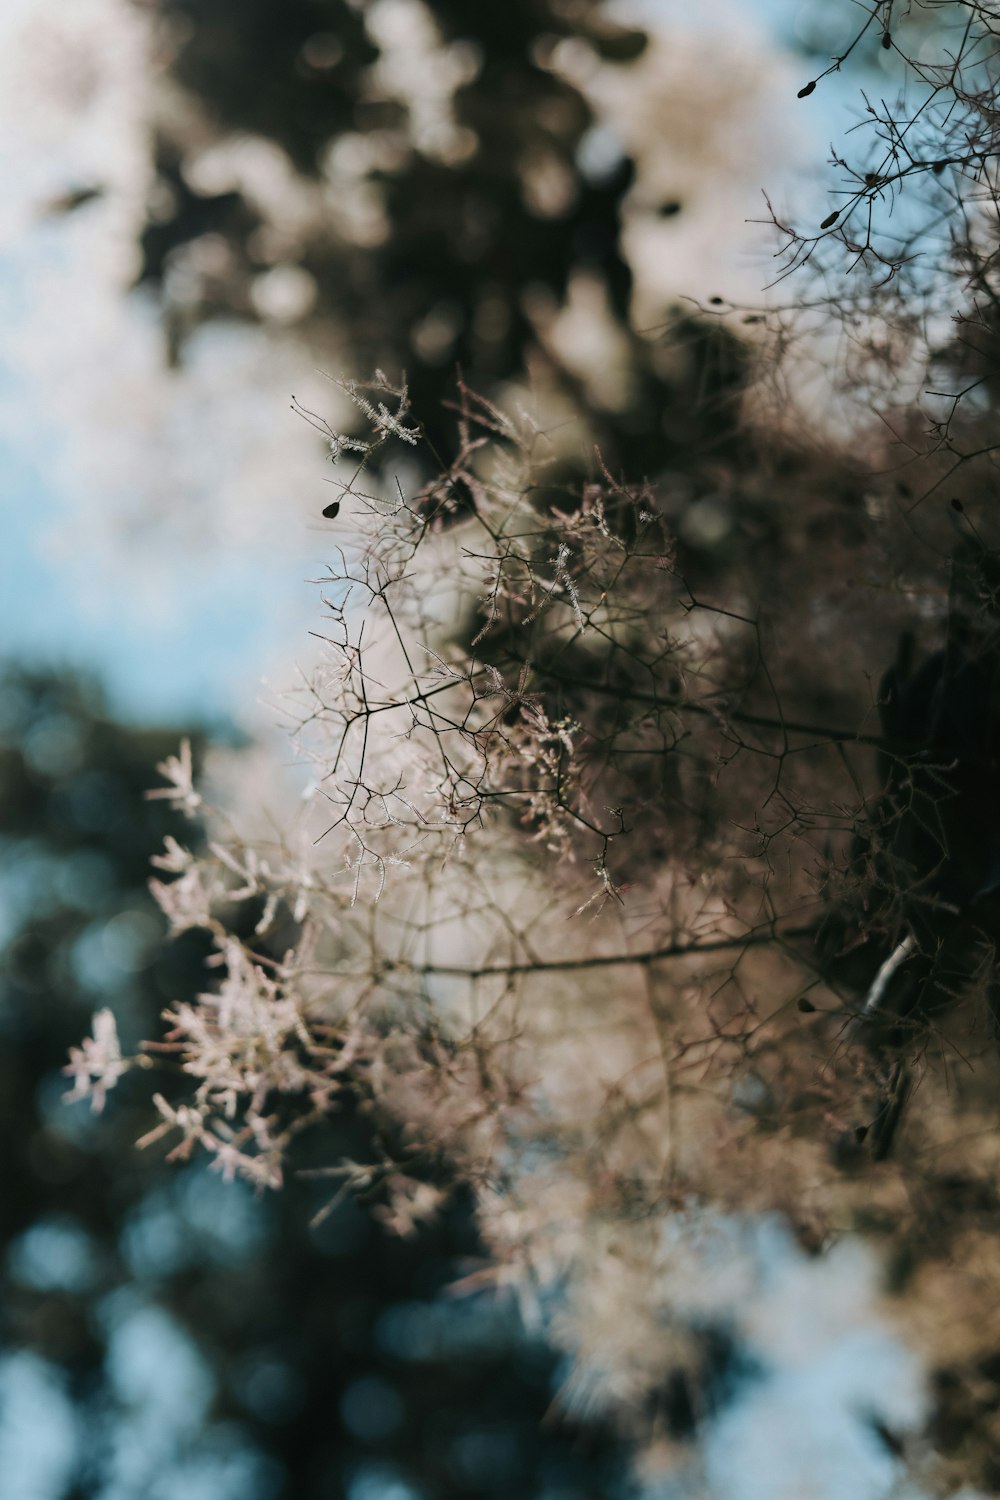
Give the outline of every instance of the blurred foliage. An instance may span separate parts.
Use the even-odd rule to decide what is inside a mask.
[[[262,1199],[195,1166],[165,1163],[162,1146],[137,1152],[134,1140],[152,1124],[148,1077],[129,1074],[99,1120],[83,1104],[65,1105],[62,1066],[96,1006],[113,1007],[126,1050],[157,1030],[163,1004],[212,986],[206,934],[190,933],[165,945],[162,918],[146,890],[150,857],[183,820],[142,794],[157,781],[154,765],[177,746],[174,731],[129,729],[109,721],[97,691],[71,679],[11,671],[0,694],[0,908],[5,962],[0,989],[0,1144],[5,1164],[0,1226],[0,1479],[5,1494],[168,1497],[181,1493],[221,1500],[326,1500],[339,1495],[516,1496],[554,1492],[581,1497],[604,1495],[618,1467],[617,1449],[600,1430],[544,1421],[554,1390],[554,1356],[526,1335],[514,1304],[481,1295],[438,1300],[441,1289],[482,1262],[468,1204],[457,1198],[438,1220],[403,1240],[380,1225],[376,1204],[345,1200],[314,1230],[308,1222],[334,1192],[327,1181],[294,1179],[285,1192]],[[371,1128],[348,1104],[316,1145],[318,1159],[366,1158]],[[36,1468],[20,1469],[9,1426],[35,1391],[25,1437]],[[76,1439],[59,1445],[60,1422],[75,1411]],[[168,1068],[156,1085],[172,1094]]]
[[[669,338],[639,335],[627,319],[632,279],[620,245],[620,210],[634,179],[634,165],[616,145],[598,166],[588,165],[584,148],[595,119],[582,93],[559,72],[559,45],[584,50],[591,62],[627,67],[647,46],[644,32],[610,23],[594,0],[521,0],[499,9],[441,1],[395,9],[416,11],[439,32],[433,64],[465,70],[450,95],[451,124],[443,145],[414,129],[415,106],[399,93],[435,87],[429,56],[413,56],[413,79],[386,83],[376,66],[384,60],[372,38],[395,2],[367,6],[346,0],[295,0],[277,7],[264,0],[158,0],[150,7],[165,25],[168,78],[182,90],[160,127],[155,149],[158,178],[142,240],[141,282],[164,290],[164,317],[172,358],[182,358],[184,338],[202,320],[219,314],[256,317],[253,282],[275,265],[307,272],[316,295],[308,313],[308,338],[348,356],[359,378],[378,368],[408,374],[413,402],[435,441],[445,441],[440,408],[453,394],[456,365],[473,388],[495,396],[502,384],[543,368],[545,381],[584,422],[580,455],[594,439],[612,466],[624,463],[633,474],[691,460],[698,452],[726,453],[738,437],[736,403],[745,370],[741,346],[719,322],[679,315]],[[306,227],[274,221],[262,234],[259,209],[240,192],[193,189],[200,153],[250,135],[279,146],[303,185],[325,183],[328,207]],[[574,275],[584,272],[600,284],[625,362],[620,391],[601,396],[538,335],[538,320],[562,306]],[[178,305],[171,298],[171,270],[207,234],[225,246],[227,271]],[[361,183],[379,226],[352,238],[342,221],[343,200]],[[344,144],[363,165],[347,184],[329,166]],[[684,206],[670,201],[660,211],[670,217]]]
[[[642,335],[628,322],[632,279],[621,242],[621,214],[634,182],[634,163],[612,151],[597,169],[586,151],[596,121],[559,47],[582,46],[609,67],[626,67],[644,48],[642,32],[606,23],[595,0],[515,0],[503,8],[434,0],[420,8],[438,29],[438,46],[467,70],[448,96],[455,136],[448,150],[421,136],[407,87],[378,73],[385,56],[372,18],[389,16],[394,1],[145,0],[164,28],[163,66],[173,106],[161,112],[154,146],[157,180],[142,238],[141,281],[160,291],[170,358],[182,361],[185,341],[206,318],[262,316],[256,286],[273,271],[302,271],[316,296],[290,327],[356,374],[408,371],[413,405],[447,464],[449,438],[440,407],[452,395],[456,365],[472,388],[501,399],[507,386],[534,381],[597,443],[612,473],[692,475],[707,458],[720,463],[716,493],[692,496],[676,485],[681,550],[709,552],[735,574],[752,579],[746,595],[765,597],[764,632],[777,621],[769,657],[807,722],[856,723],[871,709],[872,692],[852,712],[844,683],[860,685],[888,659],[897,619],[857,604],[853,580],[910,569],[899,612],[911,612],[912,577],[935,582],[951,549],[940,516],[917,546],[883,519],[896,508],[865,489],[845,462],[804,479],[791,454],[770,454],[771,474],[739,426],[746,356],[720,321],[681,317],[659,338]],[[510,1372],[492,1341],[480,1392],[461,1363],[396,1367],[377,1344],[385,1308],[430,1277],[436,1290],[455,1254],[476,1254],[468,1219],[457,1206],[444,1224],[413,1241],[390,1245],[365,1213],[344,1207],[359,1236],[356,1265],[286,1250],[281,1272],[262,1262],[229,1324],[192,1294],[194,1312],[229,1347],[247,1305],[271,1304],[270,1348],[309,1323],[317,1333],[301,1397],[298,1454],[315,1453],[312,1437],[348,1389],[330,1351],[347,1348],[354,1373],[394,1385],[405,1413],[392,1457],[441,1493],[525,1493],[540,1474],[544,1444],[533,1427],[505,1450],[518,1458],[507,1470],[473,1413],[478,1393],[496,1424]],[[893,1201],[882,1228],[905,1224],[909,1283],[948,1260],[938,1240],[956,1224],[988,1230],[996,1200],[956,1188],[973,1180],[933,1168],[920,1191],[910,1182],[907,1214]],[[620,391],[611,397],[565,360],[543,330],[582,273],[599,285],[623,355]],[[313,209],[294,225],[247,190],[199,175],[205,155],[250,136],[279,147]],[[939,1415],[939,1442],[948,1451],[980,1435],[996,1406],[992,1364],[953,1355]],[[541,1355],[532,1379],[511,1402],[512,1422],[537,1419],[549,1377]],[[266,1209],[291,1245],[303,1216],[301,1184]],[[972,373],[991,380],[986,336],[978,326],[964,346]],[[362,185],[369,217],[359,230],[336,197]],[[478,1451],[482,1486],[487,1471],[499,1488],[477,1490],[455,1453]],[[309,1480],[296,1470],[292,1494],[328,1493],[341,1479]],[[867,371],[904,368],[893,343],[882,366],[862,340]],[[414,53],[409,78],[415,93],[430,82],[427,58]],[[337,1463],[358,1463],[358,1438],[340,1433]],[[750,711],[766,712],[772,678],[760,672]],[[346,144],[353,154],[355,174],[331,171],[331,160]],[[219,1309],[233,1306],[233,1273],[212,1292]],[[334,1128],[353,1143],[364,1122],[340,1119]],[[562,1490],[602,1483],[577,1468]],[[872,198],[883,190],[877,172],[859,180]],[[959,1298],[911,1298],[944,1306],[953,1320]],[[115,1120],[132,1133],[127,1094]],[[665,219],[685,212],[682,201],[660,204]],[[202,246],[206,271],[184,280]],[[319,1154],[327,1162],[348,1148],[329,1142]],[[62,1040],[75,1040],[80,1027],[74,1016]],[[320,1282],[324,1292],[311,1301],[303,1289]]]

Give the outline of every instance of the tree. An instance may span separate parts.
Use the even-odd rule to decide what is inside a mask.
[[[346,433],[309,411],[335,463],[337,559],[321,583],[327,663],[291,711],[295,738],[315,768],[316,823],[272,839],[221,831],[207,857],[172,845],[158,894],[176,929],[211,931],[225,963],[222,987],[172,1009],[166,1046],[195,1085],[187,1105],[161,1098],[162,1127],[185,1155],[203,1147],[233,1173],[272,1186],[346,1094],[376,1123],[363,1155],[328,1162],[337,1186],[380,1187],[397,1224],[422,1214],[434,1172],[472,1192],[497,1281],[566,1298],[549,1329],[576,1358],[570,1390],[632,1422],[645,1443],[670,1374],[702,1354],[683,1291],[708,1211],[779,1210],[813,1246],[850,1227],[879,1232],[893,1266],[900,1308],[942,1365],[939,1440],[961,1481],[991,1485],[990,1398],[974,1399],[975,1380],[995,1381],[995,1355],[971,1281],[942,1297],[948,1257],[997,1279],[992,940],[992,709],[978,706],[994,676],[991,339],[992,255],[980,238],[981,193],[990,212],[994,78],[987,6],[935,7],[934,22],[962,21],[957,47],[920,8],[893,26],[889,4],[876,3],[859,38],[908,62],[927,95],[913,110],[871,108],[876,155],[850,166],[847,198],[811,237],[789,230],[790,266],[825,267],[846,250],[854,276],[819,307],[852,341],[848,373],[878,410],[843,441],[750,425],[756,370],[787,372],[772,341],[757,361],[727,332],[735,378],[717,381],[693,425],[718,443],[679,446],[631,431],[622,413],[588,413],[593,446],[505,405],[494,388],[524,354],[523,324],[481,382],[460,377],[445,419],[431,378],[341,385],[360,418]],[[911,400],[923,369],[955,373],[974,360],[977,375],[924,413]],[[733,311],[786,337],[818,300],[804,291],[787,308]],[[372,262],[379,288],[395,283],[382,263],[422,242],[402,212]],[[427,163],[410,158],[382,205],[425,201]],[[163,762],[176,805],[201,810],[186,760]],[[900,241],[878,210],[921,189]],[[912,1095],[893,1161],[872,1165],[888,1144],[905,1093]],[[976,560],[976,586],[948,592],[964,550]],[[579,102],[531,75],[549,103],[549,87],[580,123]],[[850,1025],[868,1006],[874,1047]],[[255,919],[234,930],[231,913],[246,902]],[[713,331],[729,323],[708,307],[700,325]],[[938,309],[960,315],[957,345]]]
[[[433,438],[458,364],[478,390],[523,380],[528,370],[550,404],[584,419],[612,463],[624,460],[641,472],[702,447],[725,453],[741,374],[741,346],[719,324],[683,319],[670,358],[628,321],[632,274],[620,244],[620,215],[635,173],[622,151],[589,167],[583,147],[596,122],[584,92],[566,73],[565,60],[582,54],[588,65],[627,69],[648,45],[644,30],[615,22],[592,0],[568,9],[549,0],[517,0],[499,21],[485,11],[454,3],[359,5],[343,0],[282,5],[156,0],[172,90],[156,121],[156,182],[141,242],[140,284],[159,293],[170,357],[180,360],[185,339],[210,317],[268,318],[302,330],[324,363],[342,361],[347,348],[353,369],[407,369],[413,400]],[[551,324],[575,286],[585,285],[614,344],[619,378],[593,384],[585,359],[568,357]],[[268,192],[283,182],[281,200]]]
[[[433,1220],[387,1225],[379,1185],[330,1207],[326,1179],[303,1176],[265,1200],[234,1184],[224,1190],[206,1161],[167,1165],[159,1151],[135,1151],[135,1135],[149,1126],[149,1095],[141,1075],[120,1081],[99,1124],[85,1103],[66,1104],[65,1054],[79,1039],[80,1013],[97,1002],[115,1015],[128,1051],[156,1032],[165,1002],[183,1007],[214,978],[208,934],[192,929],[168,945],[147,886],[150,855],[183,829],[183,821],[144,795],[177,731],[128,729],[110,720],[96,687],[47,674],[8,670],[3,681],[4,726],[0,762],[0,830],[4,853],[3,1105],[0,1134],[4,1155],[0,1479],[6,1493],[45,1496],[212,1494],[219,1500],[306,1500],[381,1486],[436,1496],[521,1494],[557,1471],[583,1495],[604,1494],[623,1462],[610,1433],[542,1423],[553,1379],[552,1356],[508,1308],[497,1311],[474,1297],[439,1303],[437,1289],[476,1267],[483,1254],[464,1194],[455,1192]],[[346,1090],[309,1149],[314,1166],[372,1151],[373,1128]],[[181,1105],[185,1080],[167,1067],[157,1075],[165,1100]],[[229,912],[248,943],[260,911],[249,900]],[[187,824],[187,842],[204,853],[196,822]],[[433,1174],[427,1173],[423,1194],[440,1201]],[[99,1027],[106,1063],[109,1032]]]

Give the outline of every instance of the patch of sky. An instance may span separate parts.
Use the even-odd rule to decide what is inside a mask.
[[[215,1393],[214,1377],[195,1342],[163,1307],[144,1301],[132,1287],[123,1288],[113,1293],[100,1304],[99,1315],[107,1330],[105,1373],[112,1393],[124,1408],[135,1411],[149,1410],[165,1439],[193,1431],[202,1424]]]
[[[266,636],[263,613],[254,606],[260,579],[251,563],[234,555],[230,562],[209,567],[191,558],[183,561],[185,606],[170,623],[153,620],[123,630],[121,617],[112,606],[99,613],[81,613],[66,564],[46,556],[40,542],[35,515],[54,502],[49,484],[38,470],[27,470],[10,451],[0,446],[0,474],[9,490],[22,490],[22,504],[15,505],[5,521],[5,545],[0,561],[0,621],[6,653],[34,666],[73,671],[100,669],[114,712],[134,721],[226,720],[259,690],[259,678],[248,671],[248,663],[263,657]],[[131,588],[126,572],[119,583],[123,594]]]
[[[584,132],[580,139],[576,152],[577,165],[586,179],[593,184],[602,185],[610,180],[625,162],[626,150],[612,129],[598,122]]]
[[[272,1500],[282,1491],[283,1475],[278,1465],[257,1450],[238,1424],[210,1424],[208,1419],[215,1392],[215,1378],[193,1339],[163,1307],[144,1301],[133,1288],[123,1288],[104,1299],[99,1312],[107,1334],[105,1376],[116,1407],[106,1412],[99,1460],[100,1480],[96,1493],[100,1500],[221,1500]]]
[[[25,731],[20,748],[27,765],[42,777],[59,778],[69,776],[81,766],[84,756],[83,732],[80,725],[68,715],[56,712],[48,712],[36,718]]]
[[[64,905],[86,911],[98,908],[113,891],[113,871],[103,856],[84,851],[71,855],[60,854],[31,839],[0,838],[0,949],[30,920],[37,921]]]
[[[71,962],[74,977],[95,1002],[115,993],[134,975],[150,965],[154,960],[163,940],[163,923],[153,912],[140,908],[128,908],[108,918],[88,924],[74,941]]]
[[[175,1177],[148,1194],[127,1216],[120,1237],[120,1249],[133,1275],[140,1281],[155,1281],[189,1267],[206,1263],[230,1267],[252,1259],[266,1247],[272,1232],[268,1201],[256,1197],[249,1185],[236,1181],[224,1185],[208,1165],[196,1163],[179,1171]]]
[[[644,1487],[642,1500],[775,1500],[891,1500],[923,1500],[921,1490],[906,1486],[906,1468],[884,1434],[899,1440],[922,1430],[930,1410],[927,1383],[919,1360],[878,1317],[877,1300],[881,1271],[877,1258],[859,1239],[845,1238],[823,1255],[807,1255],[778,1216],[755,1219],[699,1213],[664,1220],[665,1264],[684,1247],[697,1253],[701,1275],[685,1279],[690,1288],[689,1314],[696,1318],[704,1311],[726,1320],[742,1356],[743,1377],[730,1383],[724,1403],[702,1429],[697,1475]]]
[[[98,1250],[92,1237],[79,1223],[67,1216],[53,1215],[36,1221],[13,1241],[8,1252],[7,1271],[15,1283],[42,1292],[63,1292],[75,1295],[85,1295],[93,1290],[100,1277],[100,1260]]]
[[[140,1493],[143,1500],[277,1500],[284,1487],[284,1473],[279,1463],[256,1448],[236,1426],[211,1427],[195,1446],[194,1451],[178,1455],[164,1472],[146,1472],[142,1490],[123,1488],[116,1479],[100,1491],[99,1500],[137,1500]]]
[[[801,1369],[777,1372],[751,1386],[707,1431],[704,1444],[704,1470],[713,1495],[732,1500],[797,1500],[807,1492],[812,1500],[886,1500],[889,1496],[918,1498],[918,1489],[901,1489],[906,1467],[883,1439],[876,1424],[881,1417],[885,1390],[909,1373],[909,1358],[877,1334],[859,1334],[842,1340],[817,1361]]]
[[[177,552],[171,600],[161,586],[142,597],[141,570],[122,557],[115,581],[88,576],[96,561],[52,545],[62,529],[80,533],[80,518],[61,491],[59,465],[50,459],[52,446],[61,446],[57,435],[48,431],[43,413],[18,424],[18,437],[0,430],[0,477],[10,500],[4,510],[4,548],[0,556],[0,628],[7,656],[35,667],[73,671],[99,671],[114,713],[135,722],[198,720],[223,727],[260,694],[261,665],[294,618],[308,622],[307,594],[301,582],[309,568],[305,535],[298,564],[293,557],[282,580],[235,537],[231,549]],[[14,373],[0,364],[0,405],[15,406]]]
[[[693,7],[675,0],[615,0],[611,11],[636,23],[661,24],[719,35],[754,28],[788,56],[802,60],[801,87],[816,81],[815,91],[803,100],[789,99],[790,107],[801,112],[802,126],[850,165],[850,175],[831,163],[792,193],[793,219],[802,234],[818,233],[818,224],[804,221],[820,205],[819,216],[853,207],[865,171],[893,171],[892,158],[875,128],[869,104],[907,123],[899,164],[906,166],[908,147],[917,158],[933,154],[947,112],[954,112],[954,103],[944,96],[942,106],[928,108],[932,87],[911,73],[897,46],[883,47],[881,27],[870,25],[855,48],[852,44],[864,28],[868,11],[850,3],[835,4],[828,0],[757,0],[739,7],[724,0]],[[924,174],[909,182],[897,180],[877,194],[872,203],[870,228],[875,244],[889,256],[916,238],[934,238],[941,216],[941,203]],[[923,9],[908,26],[906,16],[897,17],[898,41],[925,66],[946,61],[956,34],[951,7],[942,7],[937,17]],[[931,274],[946,251],[946,241],[909,269],[916,292],[931,290]],[[857,237],[864,241],[869,210],[865,199],[858,208]],[[809,280],[799,275],[799,298],[805,294]],[[589,148],[599,159],[605,147],[596,141]],[[766,185],[773,200],[779,181],[777,170],[774,182]],[[838,56],[844,59],[843,67],[827,72]]]
[[[421,1500],[422,1492],[405,1479],[395,1467],[381,1463],[380,1464],[360,1465],[355,1468],[347,1483],[347,1500]]]
[[[18,1500],[63,1500],[77,1466],[80,1436],[77,1415],[61,1371],[34,1353],[21,1350],[0,1355],[0,1495]]]

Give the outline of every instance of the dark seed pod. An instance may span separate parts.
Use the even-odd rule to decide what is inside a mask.
[[[822,221],[819,227],[824,230],[836,223],[840,215],[840,210],[835,210]]]
[[[816,82],[814,80],[809,82],[797,92],[797,97],[801,99],[807,97],[813,93],[816,87]]]
[[[816,1007],[807,997],[803,996],[798,999],[797,1006],[798,1010],[802,1013],[808,1014],[816,1012]]]
[[[338,499],[325,506],[322,512],[323,517],[331,520],[336,518],[339,512],[341,502]]]
[[[883,49],[888,50],[892,44],[891,32],[887,29],[883,33],[881,45]]]

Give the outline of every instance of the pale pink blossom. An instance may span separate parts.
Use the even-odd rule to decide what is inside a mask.
[[[105,1105],[107,1092],[130,1067],[130,1062],[122,1058],[114,1014],[106,1008],[95,1013],[93,1020],[93,1036],[83,1039],[81,1047],[70,1047],[70,1062],[62,1071],[74,1078],[74,1086],[65,1096],[68,1102],[89,1098],[94,1112],[100,1112]]]
[[[145,795],[148,800],[168,800],[174,809],[192,818],[202,810],[203,802],[193,783],[193,767],[190,741],[186,738],[182,740],[178,756],[171,756],[157,765],[157,771],[171,784],[167,787],[148,790]]]
[[[172,1038],[183,1048],[185,1071],[201,1079],[198,1096],[231,1119],[241,1104],[257,1112],[269,1092],[287,1093],[307,1090],[315,1077],[296,1056],[297,1042],[308,1052],[311,1042],[294,999],[280,995],[278,983],[247,958],[238,942],[230,940],[223,951],[227,974],[218,993],[201,995],[196,1003],[178,1003],[166,1016],[172,1024]]]
[[[176,880],[166,883],[154,879],[149,882],[149,888],[155,900],[168,919],[172,935],[196,927],[206,927],[212,924],[212,893],[207,889],[204,881],[205,867],[201,865],[194,865]]]
[[[174,874],[182,874],[191,868],[195,857],[192,852],[184,848],[171,836],[167,835],[164,840],[164,854],[151,856],[150,863],[155,867]]]

